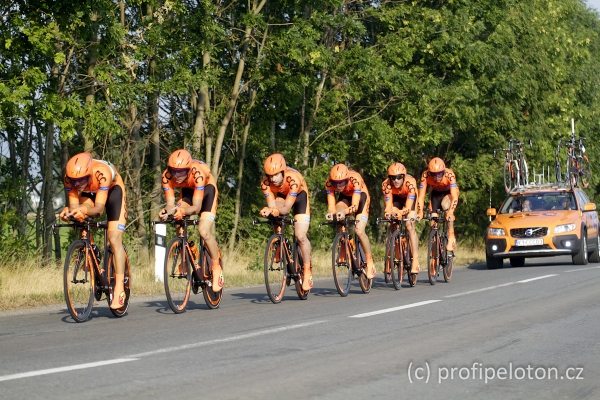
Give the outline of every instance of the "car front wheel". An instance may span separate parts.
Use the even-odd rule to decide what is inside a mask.
[[[572,260],[575,265],[584,265],[588,264],[588,258],[587,239],[587,235],[585,229],[583,229],[581,235],[580,245],[577,253],[572,256]]]
[[[503,266],[503,259],[501,258],[497,258],[486,254],[486,263],[487,269],[495,269],[502,268]]]

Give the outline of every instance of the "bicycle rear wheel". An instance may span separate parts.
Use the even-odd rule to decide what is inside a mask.
[[[177,238],[172,239],[167,248],[167,255],[165,259],[164,270],[164,286],[168,304],[172,311],[177,314],[185,312],[187,304],[189,300],[192,280],[192,260],[185,250],[183,239]]]
[[[386,262],[388,262],[391,275],[392,284],[396,290],[400,290],[403,277],[403,260],[401,256],[401,247],[400,236],[399,232],[394,232],[388,241],[386,248]]]
[[[110,308],[111,301],[114,295],[115,280],[115,276],[114,257],[112,252],[109,248],[107,263],[107,273],[109,284],[109,292],[110,294],[107,298],[108,303],[110,311],[114,316],[118,317],[122,317],[127,312],[129,303],[130,295],[131,281],[130,264],[128,256],[125,250],[125,269],[124,284],[125,298],[123,306],[117,309]]]
[[[439,265],[439,237],[437,231],[431,230],[429,234],[428,247],[427,260],[428,274],[428,278],[431,285],[435,285],[437,281],[437,273]]]
[[[294,247],[294,264],[296,276],[295,283],[295,287],[298,298],[302,300],[306,300],[309,293],[310,289],[306,291],[302,289],[302,282],[304,279],[304,264],[302,254],[297,242]]]
[[[334,239],[332,249],[332,267],[334,282],[337,290],[341,297],[345,297],[348,295],[352,276],[351,263],[351,256],[352,258],[346,236],[342,233],[338,233]]]
[[[212,281],[213,277],[212,270],[212,262],[209,254],[207,249],[203,245],[201,253],[201,259],[202,265],[201,270],[204,271],[204,276],[206,276],[206,281],[211,283],[206,283],[202,285],[202,292],[205,302],[209,309],[215,309],[219,307],[221,301],[224,288],[217,292],[214,291],[212,287]],[[202,273],[199,269],[196,274]],[[222,260],[219,260],[221,264]],[[193,279],[199,279],[197,277]]]
[[[522,157],[519,163],[520,164],[519,169],[519,182],[520,186],[526,186],[529,184],[528,177],[528,167],[527,162],[524,155],[522,155]]]
[[[68,249],[64,267],[63,283],[65,300],[69,313],[76,322],[83,322],[89,319],[93,307],[95,287],[94,274],[94,269],[88,262],[86,255],[86,243],[82,240],[76,240],[71,243]]]
[[[453,260],[454,256],[452,252],[449,252],[445,249],[448,241],[448,237],[444,237],[441,250],[443,255],[445,262],[442,266],[443,277],[445,282],[449,282],[451,280],[453,267]]]
[[[366,257],[360,241],[358,241],[358,252],[356,257],[360,271],[358,278],[359,280],[359,284],[363,293],[369,293],[372,286],[373,279],[368,279],[366,275]]]
[[[287,266],[288,261],[283,246],[285,245],[282,241],[282,236],[278,234],[273,234],[269,239],[265,250],[264,263],[264,274],[266,287],[268,296],[274,304],[280,303],[283,297],[286,288]]]

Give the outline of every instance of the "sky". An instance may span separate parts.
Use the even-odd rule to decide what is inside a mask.
[[[599,11],[600,13],[600,0],[585,0],[588,5],[591,8],[593,8]]]

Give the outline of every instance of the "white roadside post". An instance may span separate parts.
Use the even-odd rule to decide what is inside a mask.
[[[155,229],[155,281],[163,281],[164,262],[166,254],[166,230],[167,232],[166,224],[162,223],[154,223]]]

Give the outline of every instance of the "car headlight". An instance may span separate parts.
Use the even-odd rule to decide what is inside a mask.
[[[565,224],[563,225],[559,225],[554,228],[554,233],[562,233],[569,232],[575,230],[576,226],[576,224]]]
[[[488,235],[491,236],[504,236],[505,234],[505,232],[503,228],[488,228]]]

